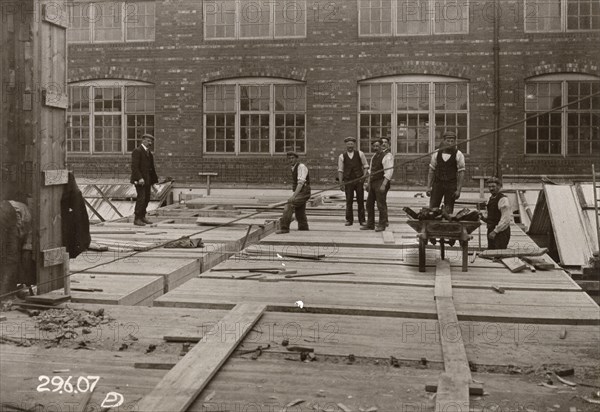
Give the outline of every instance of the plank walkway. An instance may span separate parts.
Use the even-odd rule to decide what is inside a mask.
[[[116,264],[108,255],[86,254],[71,263],[71,271],[83,270],[91,262],[100,267],[73,276],[74,286],[107,288],[103,284],[152,279],[155,290],[175,269],[195,261],[197,265],[178,286],[173,281],[164,295],[152,298],[154,307],[117,305],[107,299],[98,303],[69,303],[70,308],[89,310],[105,309],[109,323],[100,325],[88,341],[89,351],[73,350],[84,337],[52,349],[42,333],[35,335],[36,321],[22,312],[8,311],[1,335],[18,341],[27,340],[32,347],[0,344],[2,377],[0,393],[4,402],[11,402],[26,409],[60,399],[56,394],[45,398],[35,391],[40,373],[52,376],[52,370],[69,369],[67,375],[94,374],[103,376],[89,403],[98,406],[110,390],[123,394],[127,406],[169,404],[169,394],[176,393],[182,410],[304,410],[414,410],[433,411],[440,406],[424,386],[447,381],[450,389],[456,382],[449,372],[444,348],[459,331],[467,360],[481,371],[470,371],[473,379],[483,383],[487,396],[467,398],[470,410],[504,409],[506,399],[528,399],[527,408],[543,412],[557,404],[569,405],[575,395],[588,395],[584,387],[548,389],[538,385],[544,378],[543,367],[574,367],[577,375],[569,380],[593,383],[584,370],[598,363],[600,309],[563,270],[509,272],[501,263],[476,257],[466,273],[461,272],[458,248],[446,248],[450,277],[437,287],[440,294],[451,293],[456,319],[438,319],[438,313],[449,303],[434,300],[439,247],[431,245],[427,251],[427,272],[419,273],[415,236],[396,207],[391,219],[390,236],[343,226],[343,209],[326,204],[320,211],[309,210],[310,232],[293,231],[287,235],[271,234],[274,224],[256,227],[243,253],[235,250],[247,233],[243,225],[215,229],[214,237],[199,236],[215,249],[152,249]],[[137,230],[125,222],[105,224],[97,232],[132,231],[136,234],[109,235],[135,242],[148,238],[167,239],[209,227],[211,215],[193,216],[203,209],[186,210],[179,206],[156,211],[155,219],[175,221]],[[239,305],[265,306],[264,315],[251,317],[254,324],[246,336],[232,309]],[[215,345],[213,368],[196,362],[203,357],[202,338],[231,345]],[[167,371],[175,365],[190,372],[206,367],[193,381],[180,383]],[[511,246],[531,249],[535,244],[515,224]],[[182,342],[166,342],[166,337],[190,340],[195,360],[180,357]],[[297,278],[249,269],[278,268],[296,272]],[[312,350],[316,360],[301,362],[301,354],[289,349],[294,347]],[[256,361],[248,351],[260,346],[264,349]],[[246,204],[238,216],[257,210]],[[477,230],[469,245],[478,248]],[[504,295],[492,290],[492,286],[503,287]],[[161,400],[153,399],[152,394],[165,392]],[[141,292],[134,288],[128,295],[139,297]],[[81,292],[90,298],[101,293]],[[514,375],[514,369],[530,372]],[[124,342],[130,348],[118,351]],[[485,248],[485,226],[481,230]],[[179,387],[174,393],[167,384]],[[299,257],[281,256],[292,253]]]

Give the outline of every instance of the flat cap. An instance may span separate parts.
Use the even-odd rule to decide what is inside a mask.
[[[288,151],[286,154],[286,156],[290,157],[291,156],[296,157],[294,158],[298,158],[298,154],[294,151]]]
[[[452,138],[456,139],[457,137],[456,133],[453,131],[445,131],[442,136],[442,138]]]
[[[346,143],[352,141],[350,142],[355,142],[358,140],[355,137],[351,136],[344,138],[344,142]]]
[[[155,140],[155,137],[153,135],[149,134],[145,133],[147,134],[142,135],[142,139],[147,138],[153,140]]]

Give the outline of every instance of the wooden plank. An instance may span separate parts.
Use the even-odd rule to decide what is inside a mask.
[[[434,298],[448,297],[452,298],[452,282],[450,265],[447,260],[443,260],[438,262],[436,266],[435,281]]]
[[[501,261],[509,270],[513,273],[519,272],[526,268],[527,268],[527,264],[517,257],[511,257],[507,258],[502,258]]]
[[[386,231],[381,232],[383,241],[385,244],[393,244],[397,243],[395,241],[394,234],[393,232],[389,230],[384,230]]]
[[[526,247],[528,248],[516,249],[490,249],[482,251],[478,255],[484,258],[507,258],[511,257],[534,256],[540,256],[547,253],[548,249],[544,248],[532,247],[533,248]]]
[[[43,175],[43,181],[44,186],[60,185],[67,184],[68,180],[68,169],[61,169],[59,170],[46,170],[42,171]]]
[[[42,5],[42,16],[44,21],[58,26],[67,30],[68,26],[68,16],[67,9],[61,6],[61,4],[54,2],[50,2]]]
[[[447,412],[451,410],[458,411],[469,411],[469,386],[467,381],[453,378],[449,373],[442,373],[439,378],[435,406],[435,412]]]
[[[244,303],[238,305],[218,323],[220,333],[205,335],[201,342],[194,346],[176,366],[168,372],[151,393],[142,399],[137,406],[139,410],[160,412],[168,410],[174,412],[179,411],[184,412],[201,392],[265,311],[265,305]],[[225,333],[233,327],[236,333]]]
[[[58,248],[46,249],[41,251],[42,255],[43,263],[43,267],[45,268],[58,265],[63,265],[64,261],[64,253],[66,253],[66,247],[60,247]]]
[[[43,90],[42,96],[44,104],[48,107],[62,109],[68,109],[68,95],[63,93],[57,93],[51,90]]]

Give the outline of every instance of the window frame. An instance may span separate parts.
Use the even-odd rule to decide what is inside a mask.
[[[380,34],[367,34],[361,33],[362,13],[363,6],[361,7],[362,0],[357,0],[358,8],[358,37],[399,37],[422,36],[431,36],[458,35],[469,34],[470,30],[470,9],[468,1],[464,0],[428,0],[427,10],[428,20],[427,18],[428,29],[428,33],[403,33],[399,32],[398,16],[399,14],[399,4],[398,0],[390,0],[391,10],[390,33]],[[466,15],[463,19],[465,23],[465,30],[456,32],[436,32],[437,14],[436,10],[439,1],[458,3],[459,10],[466,10]],[[429,13],[433,6],[434,13]]]
[[[211,156],[233,156],[237,157],[278,156],[285,156],[287,148],[282,152],[276,152],[276,132],[277,130],[276,119],[277,114],[296,114],[301,113],[304,117],[304,151],[296,151],[301,154],[306,154],[308,141],[307,138],[307,104],[306,82],[288,79],[261,77],[240,77],[240,78],[212,81],[203,84],[203,124],[202,151],[204,155]],[[242,111],[241,104],[241,87],[246,86],[269,86],[269,152],[241,152],[241,131],[242,127],[241,120],[241,115],[265,114],[266,110],[248,110]],[[211,115],[217,113],[225,114],[230,113],[234,115],[234,151],[230,152],[224,151],[220,152],[212,151],[207,151],[207,115]],[[207,111],[207,86],[223,86],[231,85],[235,86],[234,95],[234,112],[222,111]],[[302,112],[292,111],[280,111],[276,110],[276,86],[298,86],[302,88],[304,95],[304,103],[302,108]]]
[[[71,87],[80,87],[83,95],[87,93],[88,108],[87,112],[76,111],[70,112],[70,103],[66,113],[67,119],[67,133],[72,125],[70,116],[75,115],[89,117],[87,125],[80,125],[80,127],[86,127],[89,132],[87,139],[89,146],[88,151],[71,151],[67,148],[67,155],[113,156],[126,154],[130,152],[127,148],[128,140],[127,132],[128,132],[127,116],[132,115],[137,116],[142,114],[146,116],[150,115],[154,116],[153,129],[156,130],[156,93],[154,100],[154,111],[141,113],[136,111],[128,112],[127,107],[127,87],[149,87],[156,91],[155,84],[140,81],[126,80],[100,80],[96,81],[84,81],[71,83],[67,85],[70,97]],[[120,116],[121,122],[120,128],[121,136],[121,151],[113,151],[109,152],[99,151],[95,151],[95,145],[96,141],[95,134],[95,116]],[[104,111],[96,112],[94,105],[95,93],[95,88],[120,88],[121,98],[121,111],[108,112]],[[70,145],[69,140],[69,136],[67,136],[67,146]]]
[[[456,113],[465,112],[467,121],[465,126],[466,134],[466,143],[461,144],[460,150],[465,154],[470,154],[470,127],[471,119],[470,82],[466,79],[453,77],[430,75],[400,75],[364,80],[358,83],[358,120],[357,125],[358,147],[366,153],[371,153],[371,147],[363,147],[360,140],[361,132],[360,116],[363,114],[376,114],[387,113],[382,111],[363,111],[360,106],[361,100],[361,86],[373,84],[388,84],[391,88],[391,122],[390,127],[391,131],[390,142],[391,150],[394,155],[405,156],[421,156],[425,154],[433,152],[436,148],[436,137],[435,133],[436,129],[435,118],[436,114]],[[402,153],[397,152],[398,144],[398,115],[402,113],[413,114],[425,112],[421,110],[411,111],[406,111],[398,110],[398,84],[428,84],[429,107],[427,111],[429,119],[429,150],[425,153]],[[448,110],[436,111],[435,103],[436,95],[436,84],[450,84],[453,83],[462,84],[466,85],[467,101],[467,109],[463,111],[450,111]]]
[[[126,1],[121,0],[112,2],[100,1],[80,2],[68,3],[67,7],[69,19],[69,25],[73,20],[72,14],[74,6],[82,6],[87,7],[87,16],[82,13],[80,17],[87,20],[89,25],[88,30],[88,40],[79,41],[68,38],[68,27],[67,32],[67,44],[99,44],[122,43],[133,43],[154,42],[156,38],[156,0]],[[128,29],[128,8],[132,5],[138,4],[154,4],[154,29],[151,39],[141,39],[129,40],[127,35]],[[119,40],[96,40],[96,22],[99,18],[91,15],[101,4],[120,4],[121,11],[120,20],[120,27],[121,35]],[[144,27],[145,31],[148,28]]]
[[[529,30],[527,26],[528,18],[532,13],[532,9],[534,14],[533,18],[535,18],[535,8],[533,3],[538,3],[540,0],[525,0],[523,3],[524,29],[524,33],[562,33],[585,32],[595,32],[600,31],[600,27],[587,29],[568,29],[568,0],[558,0],[560,3],[560,28],[553,30]],[[590,18],[592,18],[593,14],[590,14]],[[600,1],[600,0],[590,0],[593,1]]]
[[[568,120],[568,115],[578,113],[586,113],[585,111],[577,110],[573,110],[569,111],[569,106],[553,111],[561,114],[561,127],[560,125],[561,134],[560,153],[527,153],[527,122],[524,122],[523,139],[523,153],[525,156],[538,157],[567,157],[582,158],[588,156],[598,156],[594,153],[580,154],[573,154],[569,153],[568,148],[569,143],[568,138],[568,131],[569,127]],[[556,74],[551,74],[536,76],[525,80],[525,91],[529,84],[542,83],[550,84],[551,83],[560,83],[561,96],[561,107],[568,104],[568,90],[569,82],[579,82],[600,83],[600,76],[576,73],[560,73]],[[525,93],[524,100],[524,118],[526,119],[536,114],[546,112],[547,110],[540,111],[536,110],[527,110],[527,93]],[[588,111],[593,114],[593,108]]]
[[[219,0],[212,0],[214,3],[204,0],[202,12],[203,14],[203,39],[206,41],[225,41],[264,40],[289,39],[302,39],[307,38],[308,28],[308,0],[281,0],[277,1],[269,0],[259,0],[264,5],[269,5],[269,36],[252,36],[242,37],[241,32],[241,22],[240,15],[242,12],[241,5],[245,0],[235,0],[234,23],[233,21],[234,33],[233,37],[208,37],[207,32],[208,25],[207,22],[207,8],[211,4],[217,4]],[[277,6],[280,1],[290,1],[291,4],[296,4],[301,1],[304,6],[303,12],[304,16],[302,23],[304,27],[304,34],[300,35],[276,35],[276,27],[277,23],[276,18]]]

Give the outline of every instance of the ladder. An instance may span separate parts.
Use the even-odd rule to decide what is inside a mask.
[[[600,254],[600,222],[599,224],[600,216],[600,208],[599,204],[600,200],[600,196],[598,192],[600,188],[596,179],[595,167],[592,163],[592,178],[593,182],[594,202],[595,219],[597,235],[598,247],[598,251]]]

